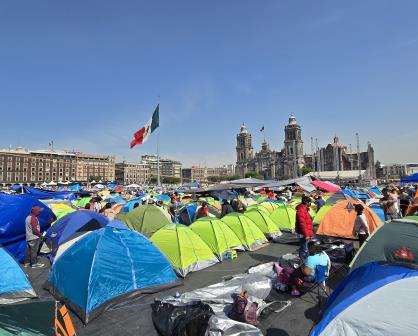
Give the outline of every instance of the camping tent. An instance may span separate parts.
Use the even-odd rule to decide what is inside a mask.
[[[196,215],[198,210],[200,207],[198,203],[189,203],[181,208],[178,212],[177,215],[180,223],[185,225],[189,225],[193,223],[196,219]],[[209,215],[214,218],[218,218],[220,217],[220,213],[218,209],[214,206],[208,204]]]
[[[50,191],[24,186],[23,188],[25,192],[25,193],[29,194],[38,199],[55,199],[70,200],[74,200],[75,196],[73,192],[69,191]]]
[[[222,221],[218,219],[211,217],[203,217],[193,223],[190,227],[195,233],[199,235],[202,240],[206,243],[215,255],[222,261],[225,254],[229,251],[233,249],[238,250],[244,250],[239,239],[231,229]]]
[[[401,178],[401,182],[408,183],[414,183],[418,182],[418,173],[417,173]]]
[[[270,214],[274,212],[274,211],[281,206],[274,202],[272,202],[264,201],[258,206],[266,208]]]
[[[312,181],[311,184],[326,192],[336,192],[340,190],[341,190],[341,188],[333,184],[328,183],[324,181],[323,181],[315,180],[317,181]]]
[[[280,230],[291,231],[293,232],[295,230],[296,214],[296,210],[289,206],[284,205],[277,208],[270,216],[274,223],[278,226]]]
[[[151,242],[142,235],[127,229],[117,221],[112,221],[104,228],[91,232],[68,249],[53,265],[45,287],[59,300],[64,301],[86,324],[99,314],[113,305],[129,300],[144,293],[153,293],[174,284],[176,280],[176,276],[167,259]]]
[[[354,206],[357,204],[361,204],[365,207],[363,213],[366,217],[371,234],[382,222],[375,212],[361,202],[353,199],[339,202],[330,208],[321,221],[316,234],[321,235],[353,239],[353,229],[356,213]]]
[[[383,223],[385,221],[384,210],[381,204],[377,202],[373,202],[375,203],[370,203],[368,206],[373,210]]]
[[[127,213],[120,213],[117,215],[117,219],[124,223],[131,229],[143,234],[148,237],[167,224],[171,223],[171,219],[168,213],[159,207],[152,205],[142,205]]]
[[[197,271],[216,264],[218,260],[205,242],[194,232],[188,227],[184,225],[169,224],[159,230],[151,237],[151,241],[165,254],[175,270],[180,276],[184,277],[190,272]]]
[[[54,221],[55,217],[52,211],[43,203],[29,195],[14,195],[0,194],[0,245],[3,245],[18,261],[23,262],[26,245],[26,236],[25,219],[30,213],[32,206],[38,206],[44,209],[39,216],[40,226],[42,232],[49,227],[50,223]]]
[[[4,248],[0,247],[0,305],[13,303],[35,297],[37,296],[21,267],[14,259]]]
[[[79,210],[70,213],[62,217],[55,222],[55,224],[48,229],[45,234],[45,238],[47,239],[47,244],[50,248],[54,256],[59,245],[69,240],[75,233],[91,231],[102,228],[109,223],[107,218],[97,212],[85,210]]]
[[[24,302],[18,304],[0,305],[0,335],[5,336],[12,336],[17,335],[24,336],[47,335],[59,335],[55,333],[56,304],[55,300],[49,300],[45,301],[36,300]]]
[[[267,239],[263,233],[252,220],[243,214],[234,212],[223,217],[222,220],[224,222],[228,225],[241,241],[242,246],[244,246],[246,250],[254,251],[262,247],[267,243]]]
[[[350,273],[336,288],[328,300],[326,309],[321,320],[311,332],[309,336],[341,336],[368,335],[372,336],[383,335],[399,336],[410,335],[418,335],[418,321],[416,317],[417,307],[416,299],[418,295],[418,270],[397,265],[383,264],[373,262],[362,266]]]
[[[263,211],[256,209],[251,209],[253,210],[246,211],[244,214],[253,221],[264,234],[267,238],[269,238],[273,239],[279,236],[281,236],[281,232],[280,230],[274,221]]]
[[[357,268],[368,262],[375,261],[402,262],[417,264],[418,266],[418,222],[407,217],[404,219],[400,219],[386,222],[375,230],[358,252],[350,265],[351,269]]]

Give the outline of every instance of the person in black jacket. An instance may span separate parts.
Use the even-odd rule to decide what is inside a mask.
[[[221,212],[221,217],[223,217],[228,214],[234,212],[234,210],[228,201],[229,200],[223,200]]]

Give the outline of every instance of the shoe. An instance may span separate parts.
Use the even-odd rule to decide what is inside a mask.
[[[31,268],[40,268],[44,267],[45,264],[41,263],[37,263],[33,265],[32,264]]]
[[[299,296],[300,296],[300,291],[296,289],[294,289],[291,291],[291,295],[296,297]]]
[[[31,265],[29,263],[25,263],[24,265],[23,263],[23,267],[27,268]]]

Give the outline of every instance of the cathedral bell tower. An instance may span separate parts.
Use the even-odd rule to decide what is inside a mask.
[[[248,164],[253,158],[252,136],[248,132],[247,128],[242,124],[240,132],[237,136],[237,143],[236,150],[237,156],[236,167],[236,171],[237,175],[244,177],[247,172],[247,168]]]
[[[297,123],[296,118],[292,115],[290,115],[288,124],[285,128],[284,152],[285,156],[284,163],[284,174],[289,178],[297,178],[300,174],[300,170],[304,165],[303,143],[301,135],[301,127]]]

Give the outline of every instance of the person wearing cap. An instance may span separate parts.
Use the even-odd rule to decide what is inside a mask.
[[[309,208],[311,203],[311,199],[307,196],[303,196],[300,204],[296,208],[296,233],[299,234],[299,257],[304,260],[308,253],[308,241],[313,235],[313,222],[311,217],[309,213]]]
[[[37,206],[32,207],[30,215],[26,217],[25,223],[26,231],[26,242],[27,244],[25,252],[25,259],[24,266],[28,268],[29,264],[32,268],[39,268],[44,266],[44,264],[38,262],[38,252],[41,240],[42,235],[40,231],[40,226],[38,218],[39,214],[43,211],[43,208]]]

